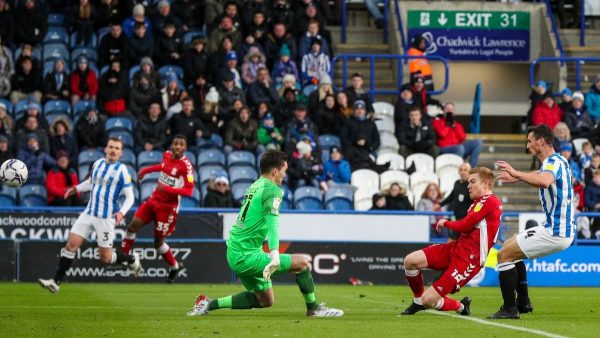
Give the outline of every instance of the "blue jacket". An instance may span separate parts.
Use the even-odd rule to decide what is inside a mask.
[[[590,211],[594,211],[595,209],[595,205],[599,203],[600,203],[600,186],[595,184],[593,181],[585,188],[584,201],[585,207]]]
[[[572,174],[577,180],[581,181],[583,180],[582,171],[579,165],[575,159],[573,158],[571,158],[568,160],[569,166],[571,169]]]
[[[593,83],[589,91],[585,96],[585,104],[591,117],[596,119],[600,119],[600,91],[596,87]]]
[[[324,164],[323,173],[319,176],[319,181],[326,181],[331,179],[336,183],[350,183],[351,175],[351,171],[349,162],[345,160],[335,161],[330,159]]]
[[[45,173],[44,168],[48,168],[56,166],[56,161],[52,158],[46,153],[42,151],[33,152],[28,149],[23,148],[18,152],[17,157],[18,159],[24,162],[28,169],[28,178],[26,184],[40,184],[44,185]]]

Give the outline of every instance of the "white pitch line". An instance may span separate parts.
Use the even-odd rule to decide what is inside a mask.
[[[536,329],[532,329],[516,326],[495,322],[485,320],[477,318],[466,316],[457,315],[444,312],[434,311],[426,311],[426,313],[451,317],[461,319],[472,321],[482,324],[500,327],[513,330],[526,332],[528,333],[535,334],[547,337],[556,338],[568,338],[565,336],[563,336]]]

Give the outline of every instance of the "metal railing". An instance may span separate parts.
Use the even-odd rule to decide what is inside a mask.
[[[550,18],[551,22],[553,35],[555,36],[556,42],[556,49],[558,50],[560,57],[564,57],[564,50],[562,44],[555,17],[553,14],[552,9],[550,2],[550,0],[543,0],[543,1],[546,6],[546,16]]]
[[[530,86],[533,86],[535,82],[535,66],[542,62],[560,62],[561,65],[569,62],[576,62],[576,90],[581,90],[581,65],[589,62],[600,63],[600,57],[541,57],[531,62],[530,67],[530,71],[529,78]]]
[[[408,50],[408,39],[406,35],[405,34],[400,7],[400,2],[399,0],[395,0],[395,11],[396,19],[398,24],[398,28],[401,40],[401,46],[404,54],[406,54]]]
[[[342,7],[341,16],[341,43],[347,43],[347,23],[348,19],[347,6],[350,3],[364,3],[362,2],[350,2],[347,0],[342,0],[341,7]],[[389,0],[384,0],[383,13],[383,42],[387,44],[388,38],[388,27],[387,27],[389,12]]]
[[[440,56],[431,55],[427,56],[411,56],[399,54],[375,54],[354,53],[350,54],[339,54],[334,57],[331,62],[331,77],[334,78],[335,66],[338,61],[342,61],[342,88],[337,88],[334,83],[334,90],[342,90],[347,87],[348,77],[348,65],[349,61],[360,59],[361,60],[365,59],[370,61],[369,88],[369,96],[373,102],[375,95],[390,95],[399,94],[403,79],[404,71],[403,62],[412,59],[423,59],[438,61],[444,64],[445,72],[444,70],[445,79],[444,84],[441,89],[428,92],[428,94],[435,95],[443,93],[447,90],[449,82],[449,65],[448,60]],[[375,64],[376,60],[397,60],[396,89],[378,89],[376,86],[376,74]]]

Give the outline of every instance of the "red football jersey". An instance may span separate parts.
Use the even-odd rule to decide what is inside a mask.
[[[454,221],[447,221],[443,226],[461,233],[457,241],[455,248],[457,255],[479,255],[482,267],[487,258],[489,251],[496,241],[501,221],[502,207],[501,201],[494,194],[489,194],[481,197],[473,202],[468,210],[467,216],[460,220]]]
[[[158,184],[164,186],[162,191],[156,188],[151,197],[151,198],[166,204],[174,205],[179,203],[179,195],[191,196],[194,188],[194,171],[193,166],[189,160],[184,156],[179,159],[173,159],[171,150],[163,153],[162,163],[157,165],[145,168],[140,172],[143,174],[160,170],[160,175],[158,180]]]

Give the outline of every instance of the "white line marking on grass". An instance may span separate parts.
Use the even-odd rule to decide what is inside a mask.
[[[532,329],[516,326],[495,322],[485,320],[477,318],[471,317],[452,314],[444,312],[434,311],[426,311],[426,313],[435,315],[439,315],[457,318],[476,322],[482,324],[500,327],[508,329],[530,333],[553,338],[568,338],[565,336],[563,336],[536,329]]]

